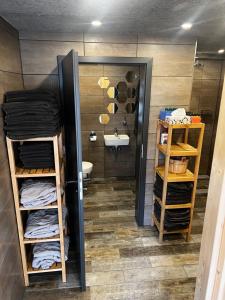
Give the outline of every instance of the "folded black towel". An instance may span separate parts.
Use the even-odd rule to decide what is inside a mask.
[[[55,136],[60,130],[62,125],[62,117],[60,104],[57,98],[52,91],[44,90],[29,90],[27,91],[19,91],[7,92],[5,95],[5,101],[2,106],[4,113],[4,128],[8,137],[14,139],[19,139],[17,140],[39,137]]]

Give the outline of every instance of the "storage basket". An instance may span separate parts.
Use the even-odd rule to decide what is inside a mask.
[[[172,173],[181,174],[186,172],[188,163],[188,159],[186,157],[182,157],[180,160],[176,159],[170,159],[169,166],[169,172]]]

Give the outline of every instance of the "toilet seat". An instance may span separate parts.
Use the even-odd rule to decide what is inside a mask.
[[[90,174],[91,173],[93,168],[93,164],[89,162],[83,161],[82,164],[82,170],[84,174]]]

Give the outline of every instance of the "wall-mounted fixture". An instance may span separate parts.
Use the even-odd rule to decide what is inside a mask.
[[[98,81],[98,85],[103,89],[109,88],[108,87],[110,83],[109,79],[107,78],[109,77],[100,77]]]
[[[95,132],[93,131],[91,131],[89,137],[89,139],[91,142],[95,142],[97,140],[97,136]]]

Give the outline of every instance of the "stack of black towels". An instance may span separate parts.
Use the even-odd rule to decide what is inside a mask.
[[[60,130],[61,126],[61,117],[59,101],[52,91],[44,90],[26,90],[22,91],[7,92],[5,95],[5,100],[3,105],[3,109],[5,113],[5,123],[4,127],[6,134],[9,138],[18,140],[39,137],[53,136],[57,134]]]
[[[18,146],[19,160],[19,161],[18,165],[24,168],[30,169],[47,168],[54,168],[54,158],[53,143],[51,142],[24,142],[24,143]]]
[[[179,204],[190,203],[191,201],[192,196],[193,184],[192,182],[171,182],[173,183],[168,183],[167,188],[166,204],[170,205],[175,204]],[[156,181],[154,185],[154,193],[158,198],[162,199],[163,185],[163,181],[157,173],[156,177]]]
[[[173,183],[168,183],[167,188],[166,203],[167,205],[180,204],[190,203],[192,198],[193,182],[171,182]],[[183,209],[178,209],[166,210],[165,215],[164,224],[164,228],[169,231],[181,229],[189,227],[190,217],[190,208],[185,209],[181,208]],[[154,185],[154,193],[158,198],[162,199],[163,185],[163,181],[157,173],[156,177],[156,181]],[[161,207],[159,203],[155,200],[154,208],[154,212],[157,219],[160,220],[161,211]]]
[[[166,210],[165,213],[164,223],[164,227],[167,231],[171,231],[176,230],[185,229],[189,226],[190,220],[190,209],[188,208],[186,209],[176,209]],[[160,219],[161,213],[161,208],[160,204],[156,201],[155,200],[154,209],[154,213],[159,222]]]

